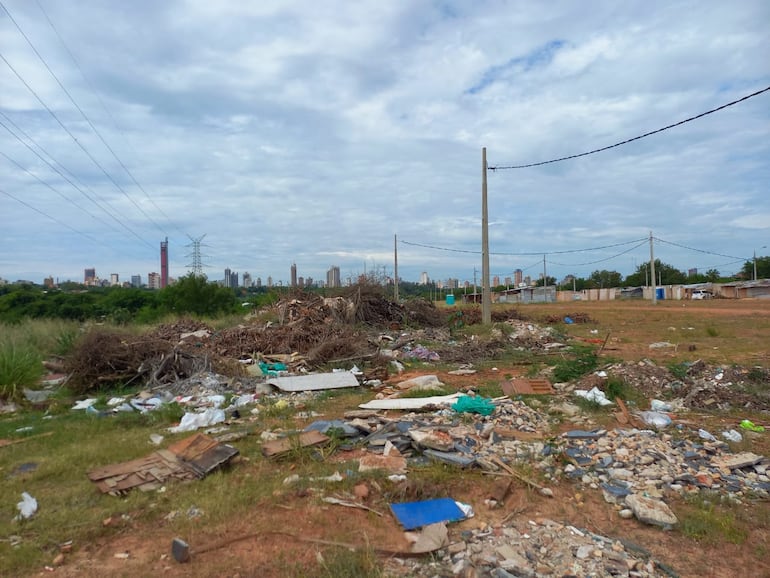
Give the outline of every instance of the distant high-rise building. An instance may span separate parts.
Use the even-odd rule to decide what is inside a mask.
[[[238,272],[231,271],[228,267],[224,271],[223,287],[232,288],[237,288],[239,284],[238,282],[239,276]]]
[[[340,275],[340,268],[337,266],[333,266],[327,271],[327,275],[326,286],[332,288],[336,288],[341,286]]]
[[[86,268],[84,271],[84,285],[94,285],[96,282],[96,277],[95,268]]]
[[[420,277],[420,282],[418,282],[422,285],[426,285],[430,283],[430,280],[427,272],[421,272]]]
[[[242,276],[242,283],[244,287],[249,288],[252,286],[252,281],[251,274],[248,272],[244,272]]]
[[[304,288],[305,286],[305,281],[304,277],[300,276],[297,279],[297,286],[300,288]]]
[[[512,278],[509,276],[507,277],[505,277],[505,284],[506,286],[510,286],[512,282]]]
[[[262,286],[262,281],[261,277],[257,277],[256,280],[255,285],[257,288],[261,288]]]
[[[53,288],[55,286],[54,279],[52,276],[44,279],[44,286],[49,289]]]
[[[313,278],[308,276],[308,277],[305,278],[305,287],[312,287],[313,285]]]
[[[516,286],[518,286],[522,284],[523,280],[523,271],[520,269],[516,269],[514,272],[514,282]]]
[[[118,286],[120,283],[119,278],[119,274],[115,273],[111,273],[113,274],[110,274],[110,285],[113,286]]]
[[[531,286],[532,284],[532,280],[530,276],[529,275],[525,277],[524,277],[522,282],[527,286]]]
[[[494,287],[498,287],[500,284],[500,278],[498,275],[494,275],[492,281],[492,286]]]
[[[169,277],[168,258],[168,239],[166,236],[165,241],[160,242],[160,259],[161,279],[160,283],[162,289],[168,286]]]
[[[292,263],[290,270],[291,281],[290,282],[291,287],[297,287],[297,268],[296,263]]]
[[[692,277],[697,275],[698,273],[698,269],[696,268],[692,268],[688,269],[688,277]]]
[[[142,286],[141,275],[132,275],[131,278],[131,286],[135,288],[139,288]]]
[[[267,286],[268,288],[272,288],[273,286],[273,281],[272,276],[268,276],[267,281]]]
[[[156,272],[149,272],[148,275],[148,287],[151,289],[160,289],[160,275]]]

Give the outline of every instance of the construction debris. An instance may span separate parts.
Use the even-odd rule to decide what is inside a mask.
[[[96,484],[100,491],[114,495],[121,495],[135,488],[145,491],[158,489],[163,484],[171,480],[182,481],[189,481],[203,478],[214,470],[222,467],[239,454],[237,449],[203,434],[197,434],[172,444],[166,450],[158,450],[146,457],[91,470],[87,475],[90,480]]]

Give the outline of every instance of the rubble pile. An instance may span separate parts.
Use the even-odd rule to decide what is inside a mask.
[[[513,328],[513,332],[509,336],[509,340],[513,342],[519,350],[548,350],[557,349],[565,346],[562,339],[552,327],[542,327],[526,321],[518,320],[508,320],[506,323]]]
[[[737,499],[750,496],[770,498],[770,479],[768,475],[769,459],[753,454],[733,454],[725,442],[703,440],[695,441],[683,436],[636,429],[616,429],[612,430],[582,431],[576,430],[563,434],[561,439],[567,443],[560,451],[568,463],[563,470],[567,476],[603,493],[607,502],[623,506],[625,497],[636,493],[655,498],[663,498],[667,492],[689,493],[709,490]]]
[[[397,559],[389,565],[396,574],[414,576],[488,576],[494,578],[520,578],[578,576],[583,577],[616,576],[632,578],[652,578],[677,576],[668,566],[654,559],[648,551],[632,543],[611,539],[571,525],[546,519],[518,521],[514,524],[491,527],[486,525],[480,529],[461,532],[459,540],[438,551],[431,562],[412,559]]]

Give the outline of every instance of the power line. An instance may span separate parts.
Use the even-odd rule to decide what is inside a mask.
[[[21,170],[34,178],[39,182],[60,196],[64,199],[96,220],[100,220],[104,224],[106,224],[88,211],[76,203],[57,189],[30,171],[12,158],[0,151],[0,155],[8,160]],[[125,228],[129,233],[133,235],[141,242],[154,250],[154,246],[137,235],[134,231],[127,227],[124,223],[117,219],[112,215],[110,215],[117,223]]]
[[[120,226],[143,243],[151,247],[153,246],[142,238],[111,212],[85,191],[60,170],[45,158],[32,147],[22,139],[4,123],[0,119],[0,125],[34,154],[52,170],[73,187],[116,222]],[[1,155],[14,164],[23,171],[29,174],[72,204],[83,211],[94,219],[106,225],[107,223],[76,203],[76,202],[57,190],[1,151]],[[56,163],[55,159],[50,154],[19,127],[4,113],[0,110],[0,115],[4,118],[47,155]],[[66,168],[62,166],[62,168],[75,178]]]
[[[72,96],[22,29],[2,2],[0,0],[0,6],[6,13],[11,21],[32,49],[36,55],[75,107],[104,145],[134,182],[140,188],[149,196],[139,184],[122,161],[117,155]],[[81,147],[108,178],[144,216],[158,228],[162,233],[166,233],[150,215],[143,210],[114,179],[86,150],[80,143],[76,140]],[[14,69],[12,69],[17,76],[22,79]],[[24,85],[29,87],[25,81]],[[10,65],[6,59],[6,64]]]
[[[567,254],[602,250],[642,242],[647,242],[648,238],[641,238],[629,241],[595,247],[576,249],[571,250],[549,251],[523,252],[518,253],[498,252],[490,252],[490,255],[503,256],[523,256]],[[481,254],[481,251],[474,251],[448,248],[425,244],[410,242],[403,240],[399,240],[402,244],[450,252],[476,254]]]
[[[628,253],[644,245],[649,241],[645,239],[635,246],[616,254],[609,257],[593,261],[583,263],[571,264],[566,264],[548,261],[547,262],[548,264],[567,267],[577,267],[595,264],[608,261],[616,258]]]
[[[116,120],[91,82],[77,59],[52,21],[39,0],[35,0],[37,5],[69,56],[80,73],[86,84],[97,99],[119,133],[123,136],[124,140],[130,147],[130,143],[123,132],[118,125]],[[152,204],[165,219],[181,233],[184,234],[171,220],[165,212],[161,209],[129,170],[123,164],[111,148],[110,150],[132,180],[145,195]],[[108,149],[110,147],[105,143]]]
[[[84,237],[97,244],[97,245],[102,242],[87,234],[77,230],[60,220],[31,205],[23,200],[0,188],[0,193],[5,195],[30,209],[50,219],[75,233]]]
[[[727,255],[696,248],[687,246],[680,244],[664,240],[657,237],[654,237],[655,240],[660,242],[666,244],[709,255],[713,255],[726,258],[744,261],[745,260],[752,260],[749,258],[739,257],[732,255]]]
[[[491,166],[487,168],[491,171],[517,169],[535,167],[577,158],[586,156],[601,152],[630,143],[690,122],[714,113],[764,93],[770,91],[770,86],[743,97],[710,110],[675,123],[617,143],[590,151],[557,158],[550,160],[520,165],[498,166]]]

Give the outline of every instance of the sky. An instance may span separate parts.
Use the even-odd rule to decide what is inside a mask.
[[[168,237],[171,277],[181,277],[191,271],[194,239],[200,240],[204,273],[212,280],[222,279],[224,268],[286,285],[294,262],[299,276],[324,279],[330,266],[339,266],[343,280],[367,271],[393,276],[397,248],[399,277],[406,281],[457,279],[482,282],[482,148],[491,168],[538,163],[602,148],[690,118],[770,86],[770,4],[765,0],[612,1],[344,1],[140,0],[0,0],[0,279],[42,281],[45,277],[82,282],[84,269],[93,267],[101,278],[159,273],[159,243]],[[598,153],[530,168],[488,170],[490,274],[502,279],[513,274],[586,277],[602,268],[628,275],[650,257],[650,234],[654,257],[681,270],[736,272],[755,255],[770,255],[770,91],[663,132]]]

